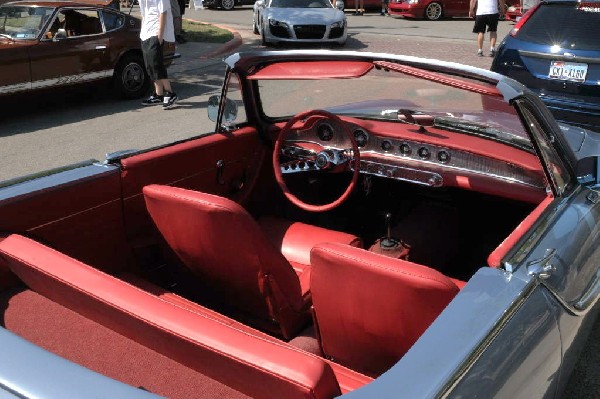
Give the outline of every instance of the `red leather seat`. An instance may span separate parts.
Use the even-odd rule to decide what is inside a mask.
[[[209,289],[227,304],[242,312],[261,327],[280,334],[287,339],[291,338],[306,325],[310,318],[310,299],[308,261],[310,248],[323,240],[351,244],[361,243],[355,236],[299,223],[280,223],[265,221],[265,228],[271,235],[270,239],[254,219],[238,204],[228,199],[211,194],[174,187],[158,185],[150,185],[143,188],[147,208],[154,222],[165,239],[186,267],[196,274],[203,289]],[[281,253],[282,249],[294,255],[290,261]],[[307,255],[297,255],[295,248]],[[299,243],[295,245],[292,237],[297,237]]]
[[[361,249],[338,244],[321,244],[312,249],[311,256],[312,271],[311,284],[315,320],[322,350],[325,356],[343,365],[371,376],[377,376],[386,371],[401,358],[459,291],[457,285],[449,278],[433,269],[407,261],[384,256]]]

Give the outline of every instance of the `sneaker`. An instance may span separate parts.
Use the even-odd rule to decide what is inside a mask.
[[[145,106],[157,105],[163,103],[163,96],[159,96],[154,93],[151,96],[144,100],[143,100],[141,104]]]
[[[496,51],[495,49],[491,49],[490,52],[489,56],[492,57],[494,57],[496,52]]]
[[[483,55],[483,53],[481,49],[479,49],[477,53],[477,56],[482,57]]]
[[[165,92],[164,98],[163,101],[163,109],[168,109],[170,108],[174,105],[178,98],[175,92]]]
[[[385,16],[386,12],[385,14],[385,11],[381,11],[380,14],[381,16]]]

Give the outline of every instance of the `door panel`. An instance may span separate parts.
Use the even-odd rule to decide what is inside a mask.
[[[107,271],[119,270],[127,266],[132,259],[125,239],[122,214],[119,168],[99,165],[88,165],[6,187],[0,190],[0,230],[3,236],[12,233],[17,233],[31,237],[81,261]]]
[[[34,88],[41,88],[55,86],[60,86],[105,78],[112,76],[113,71],[111,66],[109,54],[109,39],[102,31],[97,11],[69,10],[63,11],[57,16],[59,25],[68,32],[68,37],[59,41],[43,40],[30,50],[32,84]]]
[[[171,146],[157,149],[129,157],[121,160],[124,209],[124,217],[128,239],[135,253],[140,255],[160,241],[160,235],[156,229],[146,209],[142,189],[149,184],[161,184],[187,188],[229,197],[239,201],[252,190],[252,183],[260,168],[260,163],[264,156],[264,149],[254,128],[244,128],[226,135],[216,134],[205,136]]]

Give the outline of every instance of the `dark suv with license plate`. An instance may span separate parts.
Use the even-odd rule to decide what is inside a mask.
[[[501,43],[490,69],[519,81],[538,94],[550,109],[558,120],[600,131],[600,0],[588,1],[553,0],[541,2],[523,16]]]

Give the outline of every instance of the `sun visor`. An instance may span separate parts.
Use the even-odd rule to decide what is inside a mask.
[[[371,62],[357,61],[302,61],[298,62],[281,62],[268,65],[249,74],[247,78],[251,80],[288,80],[315,79],[356,78],[364,75],[371,70],[374,66]]]

